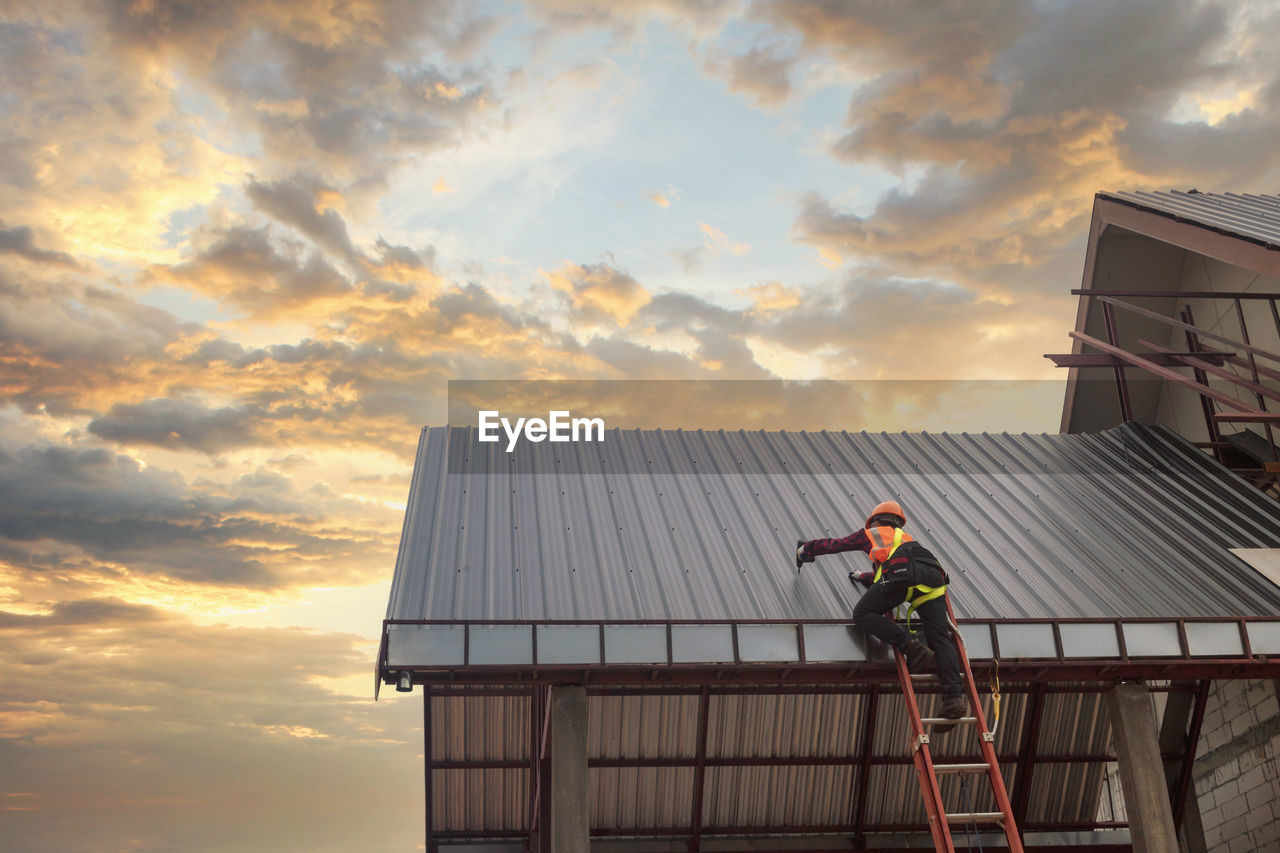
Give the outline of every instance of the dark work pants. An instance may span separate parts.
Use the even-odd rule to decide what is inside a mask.
[[[861,596],[853,611],[853,622],[862,630],[886,643],[901,647],[912,637],[902,625],[883,615],[905,601],[911,584],[904,581],[883,581],[875,584]],[[945,594],[921,605],[916,611],[923,623],[926,642],[936,655],[940,682],[945,695],[963,695],[963,689],[959,669],[959,659],[948,616]],[[920,581],[929,586],[937,585],[931,579]]]

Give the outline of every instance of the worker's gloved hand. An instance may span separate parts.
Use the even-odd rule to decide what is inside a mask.
[[[796,556],[795,558],[796,568],[800,569],[803,563],[815,562],[816,558],[808,553],[808,543],[804,540],[797,540]]]
[[[862,585],[868,589],[872,586],[874,575],[872,572],[851,572],[847,573],[851,583],[857,583]]]

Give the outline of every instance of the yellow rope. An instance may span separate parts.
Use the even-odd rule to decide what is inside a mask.
[[[993,702],[993,724],[990,731],[993,736],[998,727],[999,722],[1001,697],[998,673],[998,659],[993,659],[994,667],[991,682],[991,694]]]

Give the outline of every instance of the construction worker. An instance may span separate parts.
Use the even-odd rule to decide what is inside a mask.
[[[853,622],[867,633],[900,649],[911,672],[921,672],[936,660],[939,679],[945,696],[939,716],[955,719],[965,716],[968,708],[959,671],[959,661],[945,599],[947,576],[936,557],[902,529],[906,522],[905,514],[897,502],[887,501],[877,505],[866,520],[865,528],[842,538],[816,539],[797,543],[796,564],[813,561],[817,556],[855,550],[866,551],[874,568],[870,571],[849,573],[849,580],[867,587],[853,611]],[[921,616],[928,645],[913,637],[907,629],[884,614],[905,602]],[[938,726],[935,731],[941,733],[952,727]]]

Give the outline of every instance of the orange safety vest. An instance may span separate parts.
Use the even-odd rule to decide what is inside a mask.
[[[882,566],[903,542],[914,541],[912,536],[901,529],[885,525],[867,528],[866,533],[871,543],[871,548],[868,555],[876,571],[875,581],[879,581]]]

